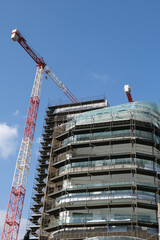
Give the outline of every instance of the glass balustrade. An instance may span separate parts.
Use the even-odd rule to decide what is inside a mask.
[[[160,142],[160,137],[159,137],[154,134],[153,133],[139,130],[132,130],[128,129],[128,130],[109,131],[106,131],[102,132],[85,134],[75,135],[65,139],[65,140],[62,141],[62,146],[64,146],[72,143],[76,143],[88,141],[95,140],[105,140],[113,138],[118,138],[133,137],[137,137],[145,139],[152,141],[155,141],[158,145]]]
[[[142,191],[124,190],[118,191],[118,190],[116,191],[98,191],[86,193],[87,192],[81,193],[71,193],[58,197],[55,202],[56,206],[66,203],[72,203],[70,202],[77,204],[77,202],[94,201],[101,201],[118,199],[122,200],[123,199],[142,199],[156,202],[156,201],[158,197],[155,193]]]
[[[59,174],[64,174],[70,172],[78,172],[92,170],[96,169],[99,170],[108,169],[105,167],[113,168],[115,165],[115,167],[119,165],[119,168],[126,168],[124,167],[130,168],[128,167],[132,168],[135,166],[138,168],[142,168],[144,169],[157,171],[159,174],[160,170],[160,165],[152,161],[150,161],[148,160],[135,158],[134,160],[131,158],[127,158],[111,159],[107,159],[105,158],[102,160],[89,161],[70,163],[72,164],[66,164],[66,165],[59,168]]]
[[[106,216],[99,215],[87,216],[87,214],[84,215],[86,216],[79,216],[81,217],[75,216],[76,217],[70,216],[72,217],[67,216],[62,218],[63,219],[56,219],[53,217],[51,221],[50,226],[62,225],[63,224],[68,224],[93,223],[99,223],[116,222],[122,222],[122,221],[126,222],[137,221],[144,222],[148,222],[157,223],[157,218],[154,216],[147,215],[143,215],[139,214],[140,215],[126,214],[118,214],[104,215]]]

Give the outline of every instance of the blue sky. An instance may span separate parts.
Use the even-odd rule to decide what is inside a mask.
[[[0,108],[1,112],[0,117],[0,159],[1,163],[0,174],[0,185],[1,189],[0,208],[0,232],[3,225],[3,218],[7,207],[14,170],[20,144],[22,138],[29,100],[36,70],[36,65],[19,44],[11,41],[10,37],[12,29],[19,28],[30,44],[45,60],[55,73],[78,99],[97,96],[105,96],[111,106],[128,102],[123,90],[124,84],[131,84],[133,100],[147,100],[159,103],[160,57],[160,0],[153,0],[51,0],[41,1],[43,0],[26,1],[18,0],[12,1],[7,0],[0,3],[0,27],[1,31],[0,44]],[[51,80],[44,78],[43,82],[40,107],[39,112],[33,147],[32,158],[27,191],[23,211],[23,221],[21,229],[25,228],[25,220],[28,215],[35,169],[39,145],[38,140],[41,136],[44,120],[45,110],[49,101],[56,103],[60,103],[67,100],[65,96]],[[19,239],[23,236],[22,232]]]

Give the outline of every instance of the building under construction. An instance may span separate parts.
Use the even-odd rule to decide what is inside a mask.
[[[160,109],[158,105],[146,102],[133,102],[113,107],[108,107],[108,103],[104,98],[96,100],[62,105],[50,106],[46,112],[45,124],[36,174],[33,194],[32,211],[30,219],[31,239],[44,240],[80,240],[143,239],[159,239],[159,218],[160,158]]]

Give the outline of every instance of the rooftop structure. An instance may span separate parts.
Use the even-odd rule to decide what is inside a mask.
[[[46,124],[44,127],[43,139],[40,152],[41,156],[38,160],[36,182],[34,186],[34,190],[31,219],[31,239],[48,240],[72,240],[100,240],[123,239],[158,239],[159,227],[159,205],[160,151],[160,109],[158,105],[146,102],[133,102],[113,107],[108,107],[108,103],[103,99],[97,100],[49,107],[47,111]]]

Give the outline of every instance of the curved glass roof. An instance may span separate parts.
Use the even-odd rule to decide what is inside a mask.
[[[82,125],[94,123],[98,123],[114,121],[131,119],[135,119],[141,121],[147,122],[151,122],[156,125],[155,126],[159,127],[160,117],[160,106],[154,103],[142,101],[136,101],[138,102],[134,102],[116,106],[112,107],[107,107],[100,109],[86,112],[79,115],[66,124],[66,130],[68,130],[77,125]]]

